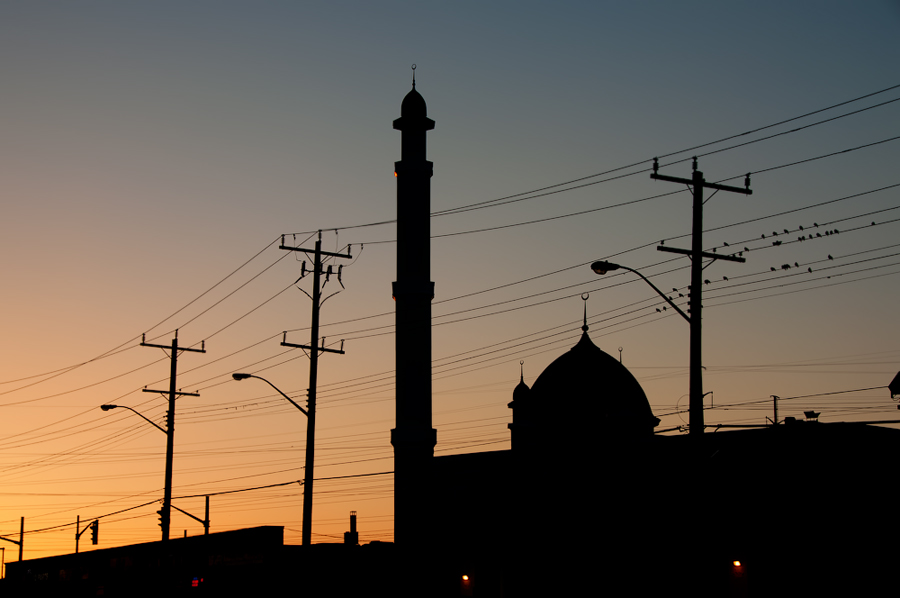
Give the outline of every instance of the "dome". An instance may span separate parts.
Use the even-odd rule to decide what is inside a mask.
[[[414,119],[427,117],[427,107],[424,99],[416,90],[414,86],[411,91],[405,96],[401,104],[401,118]]]
[[[592,439],[599,437],[634,438],[652,435],[653,429],[659,422],[653,415],[647,398],[639,383],[625,366],[593,344],[586,330],[574,347],[551,363],[535,381],[530,390],[530,400],[540,405],[550,425],[560,434],[572,434],[582,421],[593,428]]]

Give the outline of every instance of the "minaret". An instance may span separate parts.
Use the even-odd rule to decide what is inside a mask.
[[[408,549],[425,545],[430,503],[430,466],[436,442],[436,430],[432,428],[431,331],[431,304],[434,294],[434,283],[430,281],[430,179],[433,173],[433,164],[426,160],[426,132],[434,128],[434,121],[428,118],[425,101],[415,89],[415,79],[412,88],[401,103],[401,117],[393,122],[393,128],[401,131],[401,160],[394,163],[397,182],[397,280],[393,284],[395,307],[396,376],[395,381],[396,403],[396,426],[391,432],[391,442],[394,447],[394,538],[397,545]]]

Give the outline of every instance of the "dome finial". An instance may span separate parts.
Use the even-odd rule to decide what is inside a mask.
[[[415,78],[415,71],[417,67],[415,63],[411,65],[412,71],[412,87],[414,90],[416,85]]]
[[[524,366],[524,360],[520,360],[520,383],[525,381],[524,380],[524,369],[523,364]]]
[[[582,328],[583,332],[588,332],[589,328],[587,324],[586,313],[586,303],[589,298],[589,293],[584,293],[580,296],[584,302],[584,317],[583,324]]]

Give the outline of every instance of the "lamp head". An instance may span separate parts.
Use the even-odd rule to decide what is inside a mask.
[[[115,405],[105,404],[106,405],[101,405],[101,409],[104,411],[109,411],[109,410],[117,408],[119,406]]]
[[[251,377],[252,377],[252,375],[247,373],[233,373],[232,376],[234,380],[239,381],[247,379]]]
[[[616,270],[621,267],[617,264],[605,261],[597,261],[591,264],[591,268],[596,274],[601,275],[606,274],[607,272]]]

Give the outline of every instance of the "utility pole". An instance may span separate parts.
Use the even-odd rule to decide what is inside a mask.
[[[145,333],[142,337],[141,346],[158,348],[170,351],[171,368],[170,373],[170,383],[168,392],[160,390],[143,389],[143,392],[159,393],[164,395],[168,394],[168,403],[166,433],[167,438],[166,459],[165,484],[163,507],[160,513],[160,525],[162,529],[162,541],[169,541],[171,514],[172,476],[174,444],[175,410],[175,401],[178,396],[199,396],[199,393],[180,392],[176,390],[177,366],[177,359],[180,352],[192,352],[205,353],[205,340],[201,344],[201,350],[178,346],[178,332],[176,328],[175,335],[170,346],[146,343]]]
[[[689,417],[689,435],[702,434],[705,428],[703,408],[702,371],[702,284],[703,258],[724,260],[745,263],[745,259],[741,257],[704,252],[702,248],[704,188],[750,195],[750,173],[746,175],[744,188],[722,185],[705,181],[702,172],[697,169],[697,158],[693,157],[693,178],[688,179],[658,174],[658,159],[654,157],[652,179],[685,184],[692,189],[693,196],[692,225],[692,248],[688,250],[659,246],[656,250],[687,255],[691,258],[691,277],[689,306],[690,320]]]
[[[320,229],[314,250],[284,245],[284,235],[280,249],[313,254],[313,292],[311,296],[303,290],[312,301],[311,341],[309,345],[299,345],[286,342],[286,332],[283,337],[282,346],[297,348],[309,351],[310,362],[307,416],[306,454],[305,458],[302,533],[302,545],[307,546],[311,544],[315,431],[316,399],[318,355],[326,352],[344,354],[342,341],[340,350],[324,348],[324,337],[319,344],[319,317],[321,305],[340,290],[321,300],[321,291],[324,284],[321,284],[321,276],[325,274],[326,284],[334,273],[331,264],[323,271],[322,256],[329,257],[351,259],[351,253],[344,254],[321,251],[321,230]],[[337,279],[343,289],[341,274],[342,266],[338,266]],[[304,260],[301,272],[301,279],[307,274]]]
[[[773,426],[776,426],[778,423],[778,400],[780,397],[776,395],[770,395],[773,400],[773,419],[770,420]]]

